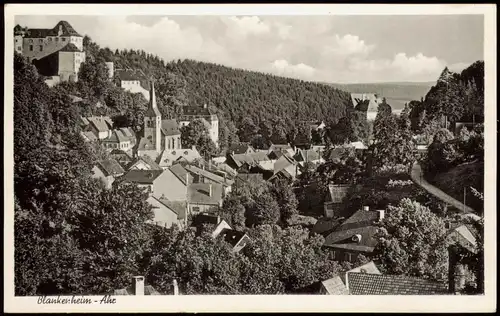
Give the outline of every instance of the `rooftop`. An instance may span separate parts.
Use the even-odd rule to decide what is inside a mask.
[[[425,295],[448,294],[447,284],[443,283],[419,278],[396,275],[390,275],[372,274],[357,272],[349,272],[347,276],[350,295]]]
[[[154,180],[160,176],[162,174],[163,170],[130,170],[123,176],[123,180],[128,182],[140,184],[153,184]]]
[[[167,166],[173,164],[173,162],[183,159],[188,162],[192,162],[198,159],[202,158],[200,154],[196,148],[190,149],[165,149],[156,160],[160,166]]]
[[[180,135],[179,125],[175,119],[165,119],[167,120],[162,120],[161,126],[161,130],[163,135],[166,136]]]
[[[188,202],[194,204],[211,205],[215,205],[213,206],[219,205],[222,200],[223,187],[219,184],[197,183],[193,183],[188,186]]]
[[[372,252],[379,241],[374,237],[378,231],[376,224],[379,215],[377,211],[367,210],[369,211],[360,210],[355,213],[343,223],[333,232],[326,237],[325,240],[324,246],[335,248],[345,249],[364,252]],[[361,236],[361,240],[357,241],[353,241],[352,238],[355,234]]]
[[[48,36],[74,36],[83,37],[77,33],[71,25],[66,21],[59,21],[54,28],[50,29],[28,29],[25,35],[26,38],[44,38]],[[61,34],[58,32],[61,31]]]
[[[107,176],[115,176],[123,174],[125,172],[124,170],[116,160],[112,159],[108,159],[106,160],[101,160],[97,162],[97,166],[102,170],[106,177]]]

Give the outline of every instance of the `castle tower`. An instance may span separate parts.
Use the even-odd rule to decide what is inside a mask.
[[[144,117],[144,138],[151,142],[158,153],[161,152],[161,114],[157,107],[154,86],[153,80],[150,85],[150,96],[149,105]]]

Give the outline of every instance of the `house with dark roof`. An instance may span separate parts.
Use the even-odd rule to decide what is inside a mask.
[[[234,252],[238,252],[242,249],[250,242],[250,238],[245,232],[239,231],[232,229],[225,229],[221,231],[220,236],[233,247],[232,250]]]
[[[86,57],[83,47],[83,37],[75,31],[71,25],[66,21],[59,21],[53,29],[34,29],[14,30],[14,48],[16,52],[23,55],[36,66],[40,75],[46,77],[46,83],[51,86],[62,81],[77,81],[81,63],[85,61]]]
[[[148,78],[146,76],[143,72],[139,70],[125,69],[116,69],[115,73],[115,77],[117,80],[119,86],[123,89],[132,93],[141,93],[146,100],[150,101],[150,96],[149,89],[150,91],[150,86],[148,82]]]
[[[132,153],[132,150],[136,143],[136,136],[134,131],[130,128],[119,128],[111,131],[109,136],[101,140],[101,143],[104,148],[108,150],[119,149],[128,152]]]
[[[302,166],[306,163],[308,163],[319,164],[324,162],[324,160],[321,155],[321,152],[317,150],[313,149],[298,149],[297,152],[293,158]]]
[[[297,162],[293,158],[283,154],[280,158],[275,161],[273,169],[273,175],[267,180],[271,182],[280,179],[285,179],[288,181],[294,181],[300,173],[298,166],[299,166]]]
[[[231,155],[233,154],[228,153],[226,163],[228,165],[239,173],[241,169],[246,163],[247,167],[251,167],[258,166],[259,162],[266,161],[271,161],[266,152],[262,152],[258,151],[260,152],[255,152],[247,154],[237,154]]]
[[[210,212],[211,210],[218,209],[222,206],[223,196],[223,187],[221,184],[209,183],[193,183],[188,186],[188,196],[187,198],[189,213],[195,215],[204,212]]]
[[[194,215],[192,226],[196,228],[199,233],[204,225],[211,225],[214,227],[211,233],[212,238],[221,238],[223,239],[232,246],[232,252],[238,252],[246,246],[250,240],[249,236],[244,232],[239,231],[235,230],[223,219],[220,216],[207,213],[201,213],[195,216]]]
[[[128,170],[127,168],[133,160],[132,156],[128,153],[122,150],[118,149],[114,149],[109,153],[109,157],[115,160],[126,170]]]
[[[202,168],[197,167],[193,165],[186,164],[185,169],[192,175],[194,183],[208,183],[219,184],[223,186],[223,196],[227,195],[231,191],[231,187],[234,181],[226,177],[222,177],[209,171]]]
[[[219,132],[219,121],[217,115],[210,110],[206,103],[202,106],[182,106],[182,115],[179,116],[179,123],[181,127],[189,125],[189,123],[196,119],[200,119],[204,120],[208,123],[207,127],[209,131],[209,136],[216,146],[218,146]]]
[[[146,189],[149,194],[161,199],[165,199],[171,201],[186,201],[188,196],[187,187],[173,172],[168,169],[163,170],[129,170],[125,175],[121,177],[121,180],[129,183],[133,183],[142,188]]]
[[[326,237],[323,245],[326,249],[330,250],[334,259],[344,261],[355,262],[359,254],[370,256],[378,243],[376,236],[379,230],[378,223],[384,219],[384,210],[370,210],[369,207],[365,206],[350,217],[331,233]]]
[[[444,295],[451,294],[447,285],[445,282],[401,275],[382,275],[373,261],[343,273],[335,277],[321,282],[319,292],[319,294],[328,295]]]
[[[101,140],[110,137],[112,133],[113,129],[113,122],[110,117],[104,116],[94,116],[90,117],[80,117],[80,124],[82,127],[83,131],[87,132],[89,131],[93,133],[97,138]]]
[[[116,178],[122,176],[125,172],[121,166],[116,160],[113,159],[101,160],[96,163],[92,170],[93,175],[91,177],[101,179],[104,184],[107,188],[111,188],[112,185]]]
[[[247,154],[254,153],[255,151],[253,147],[248,143],[239,143],[237,144],[233,144],[228,148],[227,152],[233,155],[236,154]]]

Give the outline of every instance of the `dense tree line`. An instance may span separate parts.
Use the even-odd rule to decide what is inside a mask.
[[[484,122],[484,61],[477,61],[460,73],[454,73],[445,68],[438,79],[436,84],[429,91],[425,97],[420,100],[414,100],[409,103],[411,110],[409,114],[411,122],[412,129],[416,134],[430,133],[424,129],[430,125],[437,125],[431,133],[435,132],[439,127],[446,127],[443,120],[446,119],[450,127],[453,127],[455,122],[463,121],[479,123]]]

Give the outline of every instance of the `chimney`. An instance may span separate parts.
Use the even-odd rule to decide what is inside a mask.
[[[175,278],[173,281],[173,293],[174,291],[173,295],[179,295],[179,291],[177,281]]]
[[[356,242],[357,243],[361,242],[361,240],[362,236],[360,234],[356,234],[352,236],[352,241]]]
[[[134,276],[133,279],[133,287],[132,285],[134,295],[144,295],[144,282],[145,284],[144,277],[142,276]]]
[[[377,210],[378,214],[378,220],[379,222],[383,220],[385,217],[385,211],[383,210]]]

